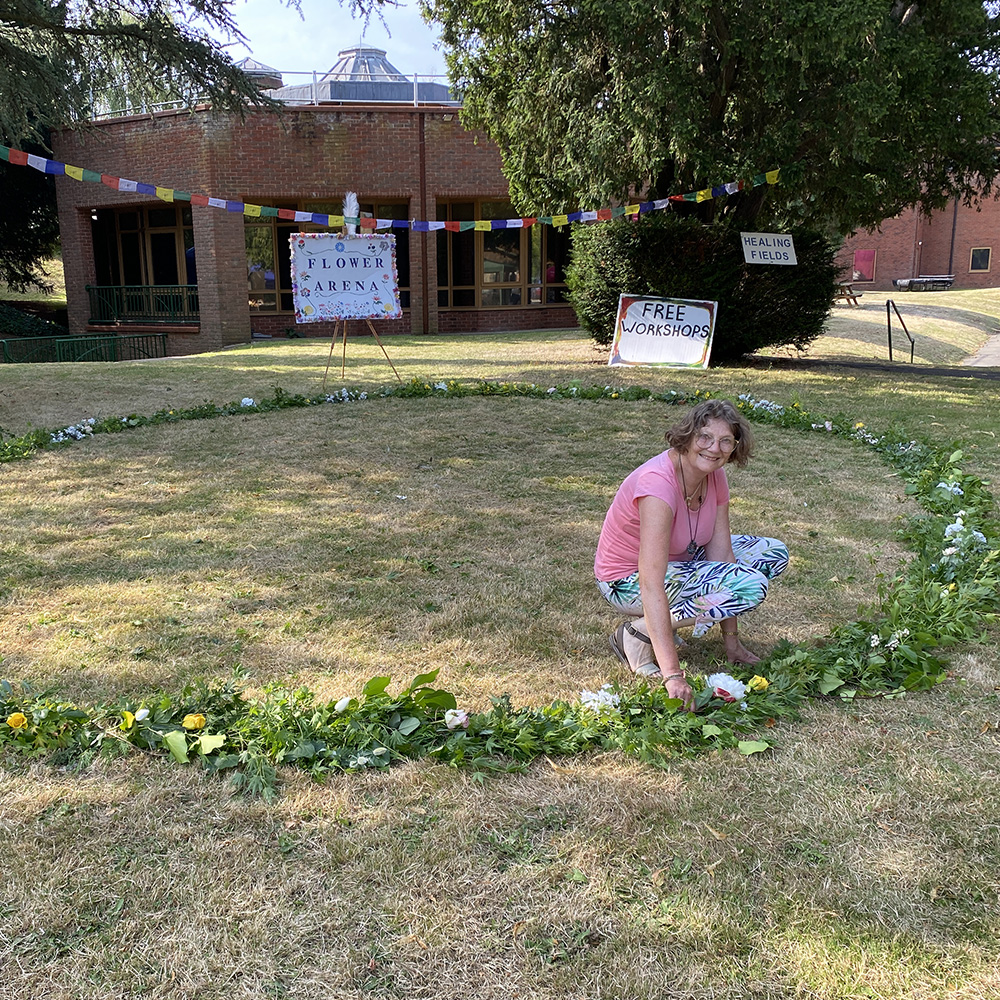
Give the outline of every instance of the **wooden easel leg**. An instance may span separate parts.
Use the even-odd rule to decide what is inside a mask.
[[[342,364],[342,381],[345,377],[346,369],[346,357],[347,335],[347,326],[346,328],[347,319],[341,321],[341,325],[343,345]]]
[[[381,349],[398,380],[402,383],[402,379],[392,363],[375,329],[370,320],[366,319],[366,322],[371,333]]]
[[[323,388],[324,393],[326,390],[326,386],[328,374],[332,359],[332,355],[337,335],[337,324],[335,322],[326,369],[324,376],[322,389]]]

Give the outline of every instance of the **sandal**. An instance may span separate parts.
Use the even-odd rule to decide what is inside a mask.
[[[609,643],[614,653],[625,666],[634,673],[641,677],[652,678],[661,676],[661,672],[655,661],[644,664],[638,667],[633,667],[626,656],[624,648],[624,635],[627,630],[631,635],[652,646],[651,639],[634,629],[630,622],[626,622],[617,629],[609,638]]]

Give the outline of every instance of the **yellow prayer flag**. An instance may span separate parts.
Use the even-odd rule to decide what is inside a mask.
[[[83,168],[81,168],[67,164],[64,164],[64,171],[66,175],[71,177],[76,180],[81,181],[83,180]]]
[[[489,220],[482,220],[474,222],[474,227],[475,231],[491,231],[492,228]]]
[[[329,215],[329,224],[331,228],[343,227],[345,223],[344,216]]]
[[[166,202],[174,202],[174,189],[160,187],[156,187],[155,192],[158,198]]]
[[[638,215],[640,211],[640,207],[637,203],[632,205],[627,205],[625,208],[625,215]]]
[[[258,205],[244,204],[244,209],[243,214],[246,216],[257,217],[261,217],[261,206]]]
[[[779,179],[780,168],[773,170],[765,173],[765,177],[768,184],[774,184],[778,183]]]
[[[564,226],[568,224],[568,217],[565,213],[561,215],[556,215],[552,217],[552,225],[555,227],[559,227]]]
[[[710,188],[697,191],[696,194],[696,201],[700,203],[712,199],[712,191]]]

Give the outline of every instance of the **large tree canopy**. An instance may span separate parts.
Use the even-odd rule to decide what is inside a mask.
[[[999,41],[996,9],[977,0],[579,0],[421,0],[425,15],[441,24],[451,74],[464,99],[463,121],[486,132],[499,145],[514,198],[525,212],[554,211],[574,206],[589,208],[644,192],[657,196],[705,188],[782,166],[782,185],[775,191],[760,189],[727,199],[718,210],[742,224],[763,219],[837,227],[841,231],[872,225],[912,204],[935,209],[955,195],[971,200],[998,177]]]
[[[234,0],[0,0],[0,143],[44,154],[31,143],[44,142],[49,128],[85,121],[95,110],[139,94],[156,101],[209,102],[217,109],[240,113],[249,105],[275,106],[233,62],[225,48],[229,42],[244,41],[233,17]],[[0,163],[0,191],[17,192],[15,202],[4,198],[0,231],[0,279],[20,288],[37,279],[37,259],[51,250],[55,221],[54,188],[50,178],[23,175],[24,168]],[[395,0],[338,0],[364,19],[382,7],[394,5]],[[294,8],[298,0],[285,0]]]
[[[217,109],[241,112],[248,104],[269,104],[249,78],[234,65],[226,50],[227,44],[246,40],[239,31],[233,11],[235,0],[0,0],[0,133],[15,142],[40,135],[39,129],[86,118],[108,93],[151,94],[162,100],[209,101]],[[364,19],[382,7],[395,5],[395,0],[337,0]],[[284,0],[295,8],[298,0]]]

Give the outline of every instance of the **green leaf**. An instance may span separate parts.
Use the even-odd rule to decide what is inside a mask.
[[[829,694],[844,684],[844,680],[839,677],[835,674],[831,672],[826,672],[819,684],[819,688],[822,694]]]
[[[770,744],[765,741],[738,741],[737,748],[741,754],[748,755],[764,751],[770,748]]]
[[[418,693],[415,697],[415,701],[421,706],[427,708],[435,708],[445,711],[457,708],[457,702],[453,694],[447,690],[439,689],[428,689]]]
[[[405,736],[407,736],[414,732],[420,725],[420,720],[412,716],[402,719],[398,727],[398,732]]]
[[[406,693],[411,693],[421,686],[434,682],[439,674],[439,668],[427,673],[420,674],[413,678],[408,688]]]
[[[391,677],[387,676],[377,676],[370,679],[365,685],[362,693],[365,698],[373,698],[383,694],[391,681]]]
[[[164,743],[167,747],[174,758],[179,763],[188,763],[188,748],[186,735],[182,732],[176,730],[163,734],[162,738]]]
[[[721,728],[713,724],[704,724],[702,727],[702,734],[707,737],[712,736],[719,736],[723,732]]]
[[[955,451],[949,456],[948,462],[951,466],[957,463],[963,458],[963,451],[960,449]]]
[[[209,755],[223,746],[226,742],[226,738],[224,734],[203,734],[198,737],[197,744],[197,748],[200,753],[204,755]]]

